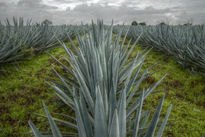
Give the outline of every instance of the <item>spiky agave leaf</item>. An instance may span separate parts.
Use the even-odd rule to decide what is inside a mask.
[[[44,102],[43,101],[43,106],[49,121],[50,127],[51,125],[52,135],[55,137],[62,137],[62,135],[56,124],[50,114]],[[29,120],[29,124],[33,132],[36,137],[42,137],[42,135],[35,126],[32,121]]]
[[[147,89],[139,90],[140,83],[146,78],[149,68],[146,71],[140,72],[140,69],[143,63],[145,56],[148,52],[144,54],[138,54],[135,59],[128,63],[128,58],[132,51],[138,40],[134,43],[130,49],[123,47],[124,40],[120,42],[121,34],[117,36],[115,41],[113,41],[112,32],[112,25],[109,29],[105,29],[102,22],[98,22],[98,25],[93,24],[92,31],[85,35],[84,38],[78,36],[77,39],[79,45],[77,48],[71,40],[72,50],[62,43],[62,45],[69,57],[69,62],[72,68],[66,73],[72,73],[73,79],[77,81],[78,84],[70,86],[68,78],[63,77],[56,73],[62,82],[63,88],[57,84],[53,83],[52,87],[65,103],[70,105],[74,109],[78,128],[78,135],[84,137],[98,136],[109,137],[125,137],[131,132],[134,136],[143,135],[147,128],[148,123],[149,113],[145,113],[142,109],[143,101],[156,87],[163,78],[153,86]],[[163,101],[163,98],[160,104],[146,133],[148,134],[154,135]],[[159,135],[160,134],[166,124],[164,124],[160,129]],[[138,93],[141,97],[136,98],[133,96]],[[129,119],[133,121],[128,123]],[[62,66],[67,69],[65,65]],[[73,87],[74,90],[70,91]],[[136,110],[138,114],[135,114]]]
[[[42,135],[36,127],[30,119],[28,122],[28,123],[30,127],[31,128],[33,133],[34,133],[35,137],[42,137]]]

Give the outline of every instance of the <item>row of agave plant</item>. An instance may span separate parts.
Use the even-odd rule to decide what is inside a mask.
[[[36,54],[40,53],[58,44],[58,38],[63,41],[67,41],[67,34],[71,37],[73,37],[75,33],[75,32],[82,33],[88,29],[89,28],[83,25],[79,26],[64,25],[60,26],[50,26],[46,24],[34,24],[29,20],[25,22],[23,18],[13,18],[13,22],[12,22],[7,19],[3,22],[1,23],[0,21],[0,63],[1,65],[7,63],[14,63],[25,59],[25,56],[27,56],[33,52]]]
[[[205,75],[205,25],[190,25],[186,26],[178,25],[174,26],[163,24],[160,25],[152,26],[142,26],[138,25],[138,26],[118,26],[124,28],[124,34],[125,36],[125,31],[130,27],[131,27],[128,37],[135,39],[141,35],[142,34],[141,39],[140,37],[139,43],[143,46],[149,46],[154,47],[154,48],[163,52],[168,55],[172,55],[176,60],[177,62],[181,64],[183,68],[188,68],[193,71],[200,72]],[[117,32],[119,28],[116,25],[115,30]]]
[[[55,91],[55,92],[66,105],[75,112],[74,118],[70,115],[63,115],[71,120],[65,120],[52,117],[44,103],[43,104],[46,114],[40,116],[47,117],[50,124],[51,130],[50,132],[40,132],[31,120],[28,122],[33,132],[36,137],[41,137],[45,135],[58,137],[67,136],[92,137],[127,137],[125,136],[139,137],[143,136],[148,137],[156,136],[161,137],[169,117],[172,105],[170,106],[164,120],[160,119],[160,114],[164,100],[164,96],[163,96],[154,113],[150,121],[150,110],[143,110],[143,106],[145,98],[152,93],[165,76],[149,88],[140,88],[142,81],[154,73],[147,73],[154,65],[143,71],[141,69],[144,60],[149,51],[145,50],[142,52],[137,54],[136,58],[131,61],[128,60],[139,38],[135,41],[134,45],[130,45],[131,40],[125,45],[126,34],[121,41],[121,34],[120,32],[116,38],[113,37],[113,26],[106,30],[103,26],[103,24],[100,20],[97,24],[93,24],[91,30],[83,37],[77,35],[78,47],[70,40],[72,47],[70,48],[62,42],[61,43],[67,54],[69,57],[64,59],[71,65],[69,67],[53,57],[65,70],[68,75],[61,76],[56,70],[54,70],[60,81],[53,82],[47,82]],[[61,124],[74,130],[68,130],[71,132],[61,132],[57,124]]]

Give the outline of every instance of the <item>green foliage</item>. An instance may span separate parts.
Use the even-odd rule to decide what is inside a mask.
[[[42,23],[42,24],[47,25],[52,25],[52,21],[51,21],[47,19],[45,19]]]
[[[146,22],[140,22],[139,25],[144,26],[146,26]]]
[[[131,25],[135,26],[139,24],[135,21],[133,21]]]
[[[164,22],[160,22],[159,25],[166,25],[166,23]]]

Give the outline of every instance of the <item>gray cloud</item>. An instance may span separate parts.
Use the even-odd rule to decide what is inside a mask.
[[[205,4],[204,0],[192,1],[194,0],[155,0],[157,1],[149,0],[124,0],[118,1],[104,0],[98,1],[100,0],[11,0],[9,3],[5,0],[0,0],[0,20],[7,18],[11,19],[14,16],[21,16],[25,18],[32,18],[36,22],[46,19],[52,20],[54,24],[78,24],[82,22],[86,23],[90,23],[92,19],[95,20],[99,18],[104,20],[104,22],[109,23],[113,20],[117,23],[125,23],[130,24],[134,20],[140,21],[145,21],[150,24],[155,24],[161,21],[166,21],[174,24],[183,23],[188,21],[192,21],[195,23],[205,23],[205,9],[204,11]]]
[[[4,5],[2,9],[2,6],[0,6],[0,11],[3,11],[1,12],[0,13],[0,20],[4,20],[5,18],[12,19],[14,15],[14,17],[24,17],[26,19],[31,19],[31,17],[34,22],[39,22],[47,18],[51,20],[53,19],[52,16],[52,12],[56,10],[57,8],[58,7],[50,6],[42,4],[42,0],[20,0],[16,3],[9,3],[1,2],[1,5]]]

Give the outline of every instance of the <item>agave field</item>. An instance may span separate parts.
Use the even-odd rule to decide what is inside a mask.
[[[23,137],[32,136],[41,137],[45,136],[64,137],[76,136],[83,137],[160,137],[164,136],[171,137],[202,137],[205,133],[205,83],[204,79],[205,69],[205,26],[170,26],[165,24],[153,26],[144,26],[104,25],[102,21],[98,21],[89,25],[73,25],[52,26],[45,24],[35,24],[30,21],[25,22],[22,18],[18,19],[13,18],[13,22],[5,21],[0,24],[0,118],[0,136]]]
[[[13,22],[10,22],[7,20],[0,24],[0,64],[12,63],[16,63],[20,61],[25,60],[28,55],[33,53],[36,54],[40,53],[56,45],[57,45],[58,41],[60,40],[64,41],[68,41],[68,35],[71,39],[75,34],[77,31],[80,35],[81,33],[86,32],[86,28],[88,31],[88,27],[81,25],[80,27],[76,26],[65,25],[61,26],[49,26],[46,24],[32,24],[31,21],[24,21],[23,18],[18,18],[20,19],[13,18]]]
[[[173,56],[179,64],[181,64],[182,68],[189,68],[190,70],[191,71],[196,72],[200,72],[203,76],[205,72],[205,55],[204,57],[205,49],[205,27],[204,25],[186,26],[179,25],[175,26],[172,26],[164,24],[159,24],[161,25],[151,26],[140,26],[142,25],[135,26],[131,26],[130,30],[128,37],[135,39],[141,36],[141,38],[139,42],[141,45],[149,47],[153,47],[157,50],[163,52],[167,55],[169,55]],[[123,28],[123,34],[125,35],[126,31],[130,26],[116,26],[115,28],[115,32],[119,32],[119,28]]]

